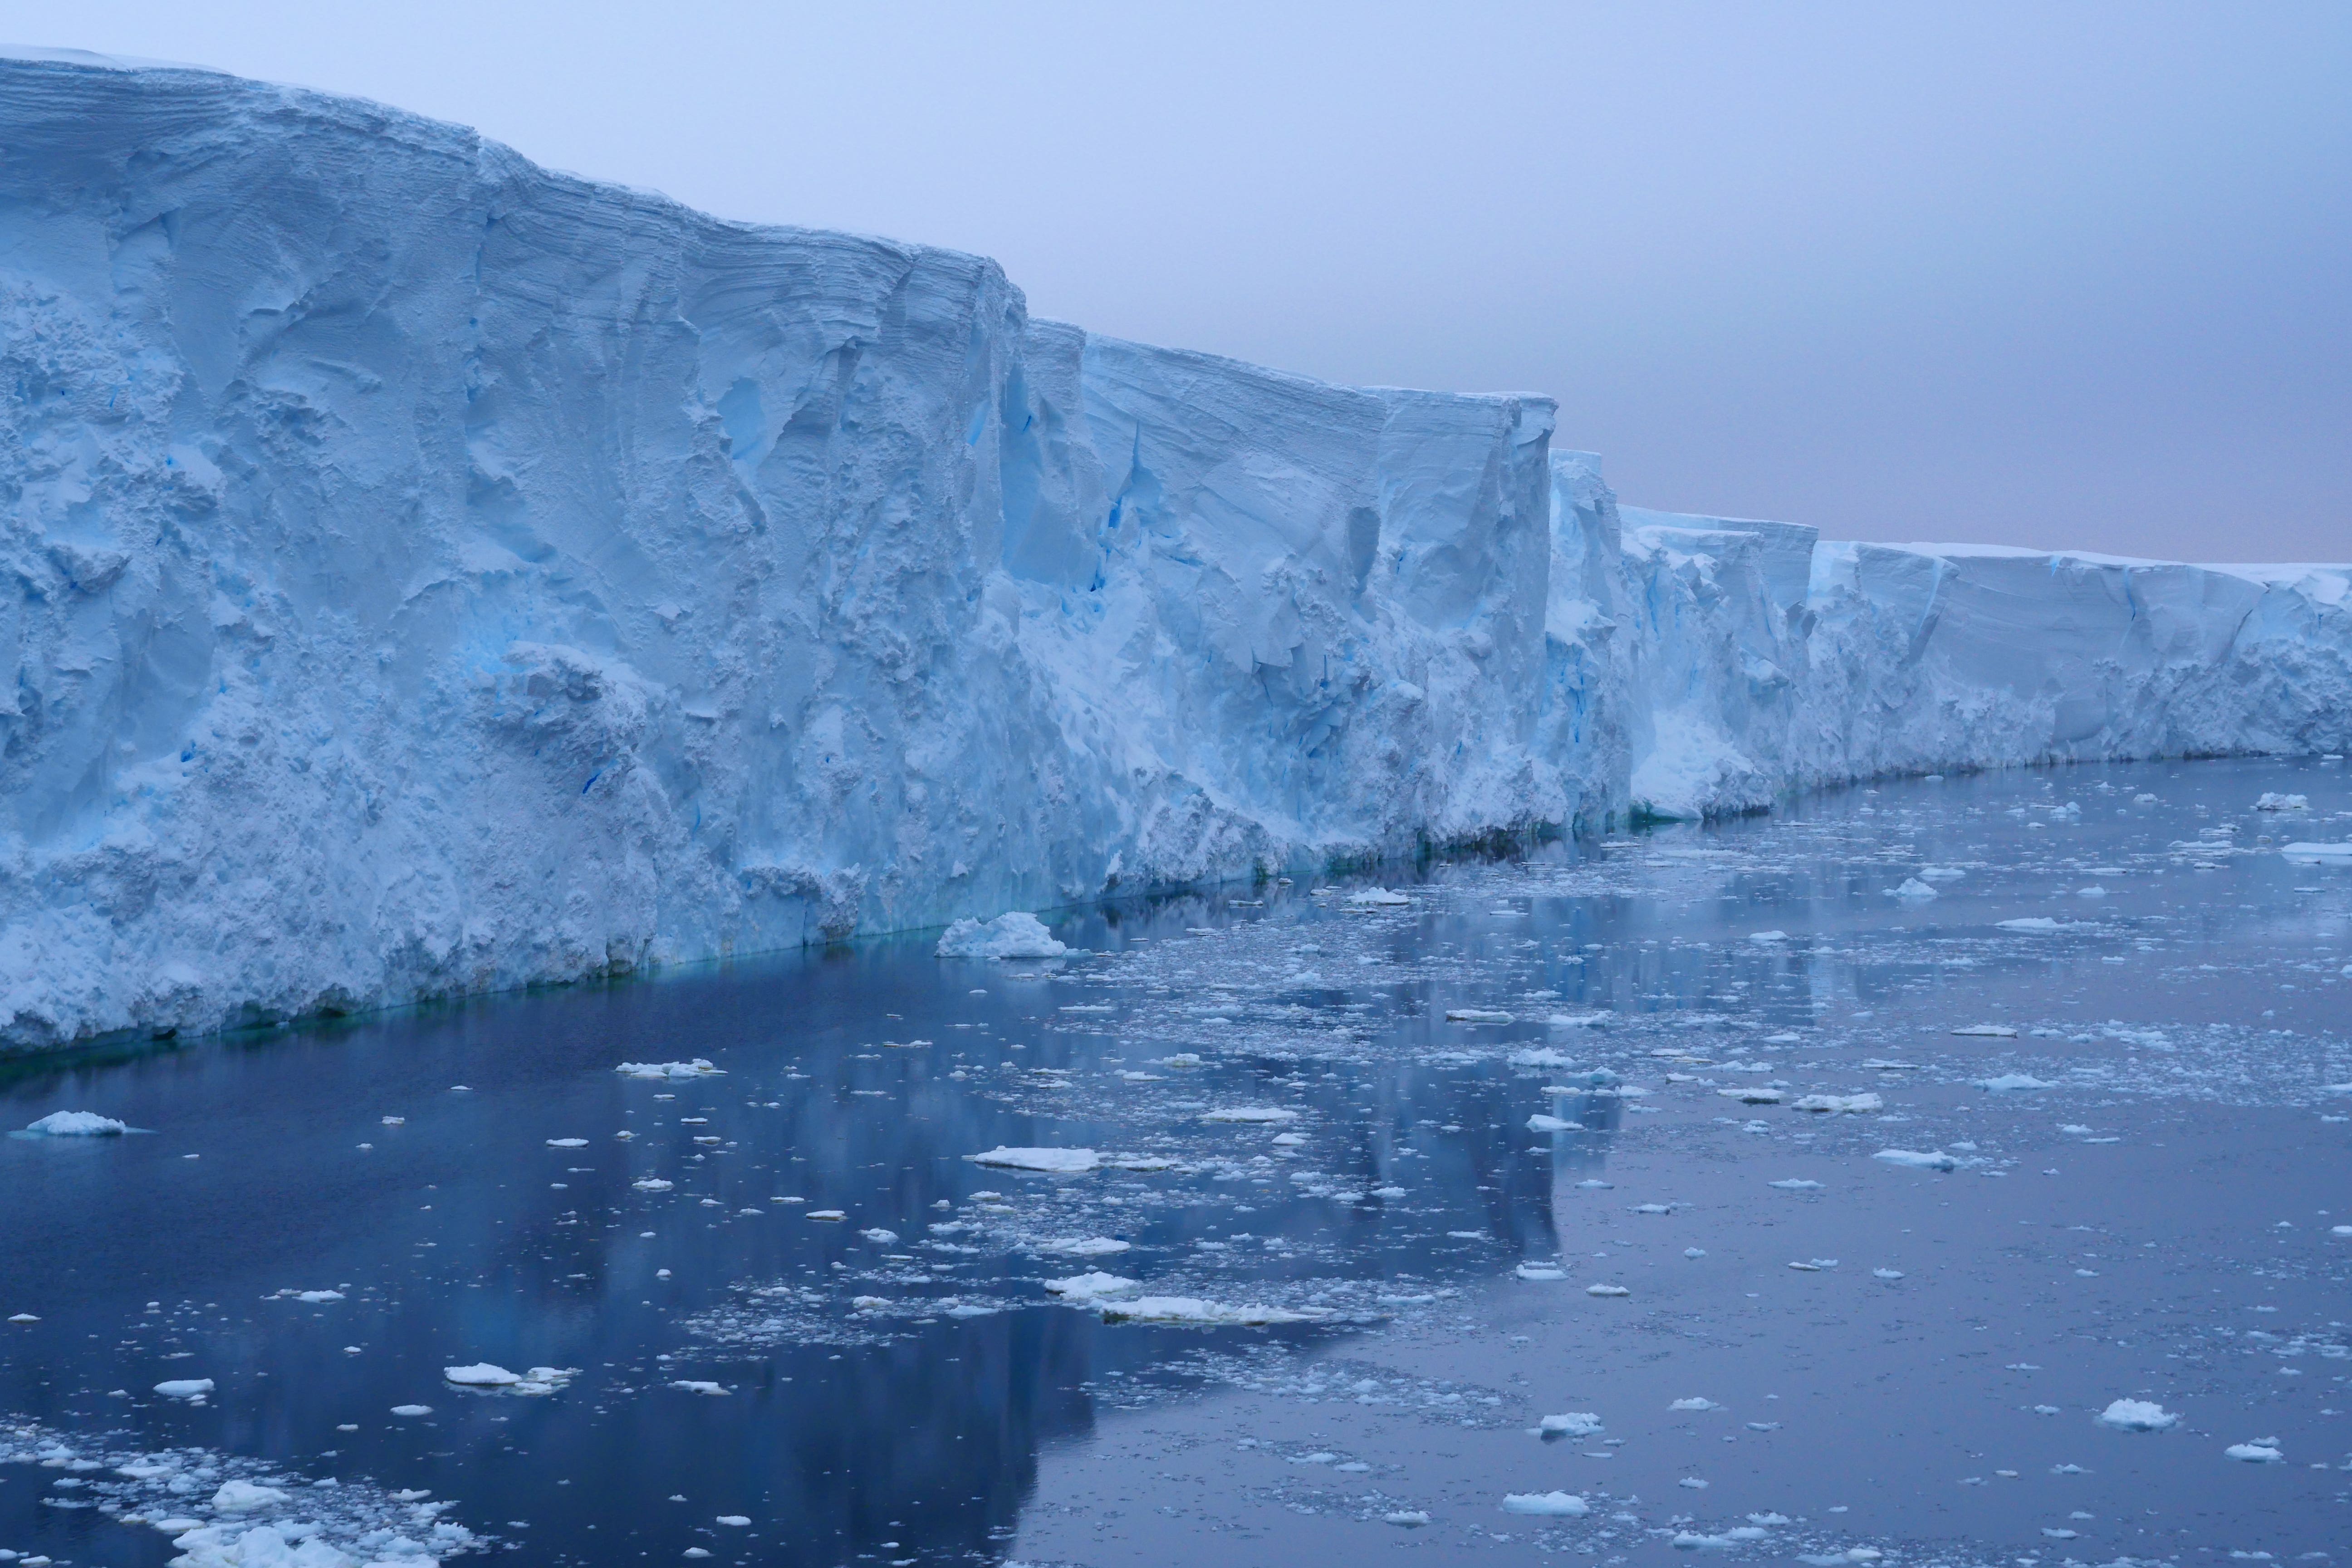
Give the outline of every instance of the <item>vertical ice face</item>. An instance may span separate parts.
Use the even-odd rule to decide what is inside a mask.
[[[2253,750],[2344,750],[2352,734],[2352,609],[2343,568],[2199,568],[1982,549],[1822,544],[1800,526],[1621,511],[1590,455],[1551,451],[1549,400],[1346,388],[1038,321],[988,260],[866,237],[719,223],[654,196],[551,174],[468,132],[376,106],[184,70],[51,55],[0,62],[0,545],[16,586],[0,610],[0,1049],[363,1005],[1032,910],[1118,889],[1328,865],[1522,827],[1756,808],[1793,785],[1955,764]]]

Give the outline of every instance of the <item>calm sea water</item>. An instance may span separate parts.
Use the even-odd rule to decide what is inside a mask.
[[[2336,1561],[2352,1552],[2352,868],[2283,858],[2287,841],[2352,839],[2352,786],[2340,762],[2080,768],[1914,782],[1812,797],[1769,818],[1657,830],[1387,878],[1403,903],[1360,902],[1367,884],[1268,887],[1060,918],[1062,961],[943,962],[915,940],[152,1050],[0,1066],[0,1127],[81,1109],[143,1129],[129,1137],[0,1139],[0,1549],[65,1563],[261,1563],[281,1540],[326,1556],[532,1562],[1297,1563],[1368,1552],[1518,1560],[1976,1563]],[[1084,1174],[1024,1174],[966,1158],[1002,1146],[1096,1151]],[[2097,1420],[2118,1399],[2158,1405],[2170,1426],[2128,1432]],[[1119,1320],[1133,1297],[1176,1298],[1175,1323]],[[713,1074],[655,1080],[614,1068],[700,1058]],[[485,1363],[528,1380],[486,1390],[444,1375]],[[1096,1273],[1111,1313],[1044,1286]],[[1795,1109],[1813,1094],[1877,1097],[1851,1111]],[[2256,811],[2266,791],[2304,795],[2305,810]]]

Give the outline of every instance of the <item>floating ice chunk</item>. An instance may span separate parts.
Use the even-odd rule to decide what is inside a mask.
[[[154,1393],[166,1397],[189,1400],[200,1399],[213,1393],[215,1388],[215,1380],[207,1379],[178,1379],[163,1382],[154,1385]]]
[[[649,1192],[665,1192],[673,1190],[674,1184],[670,1180],[657,1178],[643,1178],[631,1183],[635,1190]]]
[[[1905,1277],[1902,1271],[1883,1268],[1873,1269],[1873,1277],[1882,1280],[1898,1280]]]
[[[2280,851],[2283,857],[2292,862],[2306,864],[2337,864],[2352,866],[2352,841],[2339,842],[2296,842],[2286,845]]]
[[[1604,1429],[1602,1420],[1594,1413],[1572,1412],[1542,1416],[1538,1429],[1544,1437],[1583,1437],[1596,1435]]]
[[[1668,1407],[1671,1412],[1700,1412],[1720,1410],[1722,1405],[1704,1396],[1694,1396],[1675,1400]]]
[[[1788,932],[1773,930],[1751,932],[1748,939],[1751,942],[1769,945],[1785,942],[1789,940]]]
[[[1576,1015],[1554,1014],[1546,1019],[1548,1026],[1557,1028],[1601,1028],[1609,1026],[1614,1020],[1612,1010],[1604,1009],[1593,1013]]]
[[[987,923],[969,917],[953,922],[936,946],[937,957],[1008,960],[1045,959],[1063,956],[1070,949],[1054,937],[1033,914],[1024,911],[1010,911]]]
[[[1143,1297],[1127,1300],[1101,1300],[1097,1302],[1105,1322],[1137,1321],[1206,1327],[1229,1326],[1264,1326],[1318,1321],[1330,1315],[1327,1309],[1292,1310],[1260,1304],[1232,1305],[1192,1298]]]
[[[1938,895],[1936,889],[1917,877],[1910,877],[1890,892],[1891,896],[1912,901],[1924,901],[1937,899]]]
[[[2006,1074],[1981,1080],[1973,1080],[1976,1087],[1993,1092],[2015,1092],[2039,1090],[2053,1088],[2054,1084],[2035,1079],[2026,1074]]]
[[[1510,1066],[1521,1068],[1563,1068],[1572,1065],[1569,1058],[1559,1051],[1546,1047],[1539,1047],[1511,1052],[1507,1059]]]
[[[1647,1203],[1640,1205],[1633,1205],[1631,1212],[1648,1215],[1666,1215],[1674,1213],[1674,1205],[1668,1204]]]
[[[1954,1156],[1941,1152],[1922,1152],[1895,1149],[1878,1151],[1872,1157],[1878,1161],[1907,1168],[1934,1170],[1947,1172],[1956,1170],[1958,1163]]]
[[[2013,931],[2040,933],[2053,932],[2063,929],[2059,921],[2050,917],[2027,917],[1997,921],[1998,928]]]
[[[1948,1032],[1955,1037],[2006,1038],[2016,1038],[2018,1034],[2017,1028],[2011,1026],[1990,1023],[1980,1023],[1954,1028]]]
[[[1408,905],[1412,901],[1406,895],[1380,887],[1371,887],[1355,890],[1349,895],[1345,901],[1350,908],[1370,909]]]
[[[347,1298],[343,1292],[332,1289],[314,1289],[295,1292],[291,1299],[308,1304],[321,1304],[343,1300]]]
[[[1501,1505],[1504,1510],[1517,1514],[1541,1517],[1580,1517],[1589,1512],[1589,1506],[1582,1496],[1555,1490],[1548,1493],[1507,1494]]]
[[[2106,888],[2095,884],[2082,887],[2076,889],[2076,896],[2090,899],[2103,899],[2108,896]]]
[[[715,1521],[718,1525],[732,1528],[747,1528],[751,1521],[748,1516],[737,1515],[716,1516]]]
[[[1759,1085],[1751,1085],[1727,1089],[1717,1089],[1717,1096],[1732,1099],[1748,1104],[1766,1105],[1781,1103],[1785,1096],[1781,1090]]]
[[[1794,1102],[1793,1109],[1801,1111],[1826,1113],[1865,1113],[1882,1110],[1884,1103],[1880,1096],[1874,1093],[1865,1092],[1848,1095],[1815,1094],[1803,1097]]]
[[[845,1221],[845,1211],[835,1209],[814,1209],[809,1211],[805,1217],[813,1221],[833,1223]]]
[[[1515,1021],[1514,1015],[1500,1010],[1472,1008],[1454,1008],[1446,1010],[1445,1019],[1449,1022],[1480,1025],[1507,1025]]]
[[[77,1137],[121,1135],[132,1130],[123,1121],[86,1111],[68,1110],[53,1112],[30,1123],[25,1131],[30,1133],[53,1137]]]
[[[1536,1113],[1529,1116],[1526,1124],[1529,1131],[1549,1133],[1577,1130],[1580,1123],[1543,1113]]]
[[[1705,1249],[1695,1247],[1685,1248],[1684,1256],[1687,1258],[1696,1259],[1706,1256]]]
[[[1211,1110],[1201,1118],[1205,1122],[1257,1125],[1284,1123],[1298,1120],[1299,1112],[1285,1108],[1246,1106]]]
[[[405,1418],[414,1418],[425,1416],[432,1414],[432,1407],[419,1404],[405,1404],[391,1407],[390,1414]]]
[[[1398,1510],[1382,1515],[1383,1522],[1402,1528],[1425,1528],[1431,1521],[1431,1516],[1424,1510]]]
[[[1100,1156],[1092,1149],[1012,1148],[1001,1146],[986,1152],[963,1156],[967,1161],[991,1167],[1053,1173],[1074,1174],[1093,1172],[1100,1163]]]
[[[1539,1262],[1522,1262],[1514,1268],[1515,1276],[1523,1280],[1533,1282],[1558,1282],[1566,1279],[1566,1272],[1557,1264]]]
[[[667,1384],[670,1388],[704,1396],[729,1396],[732,1392],[724,1385],[715,1382],[704,1380],[674,1380]]]
[[[1586,1292],[1589,1296],[1606,1298],[1619,1298],[1631,1296],[1630,1289],[1624,1286],[1611,1284],[1595,1284],[1587,1287]]]
[[[1407,1189],[1398,1186],[1388,1185],[1372,1188],[1372,1195],[1391,1202],[1407,1196]]]
[[[708,1059],[695,1058],[690,1061],[657,1063],[625,1062],[618,1065],[614,1070],[622,1075],[644,1079],[681,1079],[723,1075]]]
[[[1131,1248],[1131,1244],[1124,1240],[1100,1237],[1062,1238],[1046,1242],[1041,1249],[1048,1253],[1082,1257],[1107,1256],[1124,1252]]]
[[[2230,1446],[2224,1451],[2225,1457],[2241,1462],[2269,1464],[2282,1463],[2284,1459],[2283,1450],[2276,1445],[2277,1439],[2273,1437]]]
[[[2301,811],[2309,809],[2308,797],[2303,795],[2274,792],[2264,792],[2254,804],[2254,810],[2271,812]]]
[[[1075,1304],[1088,1304],[1102,1300],[1133,1295],[1141,1289],[1140,1282],[1100,1271],[1092,1271],[1078,1276],[1044,1281],[1044,1289]]]
[[[1890,1059],[1870,1058],[1859,1064],[1863,1068],[1884,1071],[1911,1071],[1921,1070],[1919,1065]]]
[[[869,1227],[862,1230],[858,1233],[863,1238],[878,1245],[887,1245],[897,1243],[899,1239],[898,1234],[888,1229],[878,1227]]]
[[[521,1384],[523,1376],[490,1363],[445,1368],[444,1376],[446,1381],[463,1386],[486,1387],[508,1387]]]
[[[1965,879],[1967,873],[1960,868],[1934,866],[1925,866],[1916,874],[1922,879],[1931,882],[1954,881]]]
[[[211,1506],[218,1512],[243,1512],[290,1501],[288,1491],[239,1479],[231,1479],[223,1483],[214,1494]]]
[[[2098,1424],[2116,1430],[2150,1432],[2165,1430],[2176,1425],[2179,1418],[2179,1414],[2167,1412],[2158,1403],[2126,1398],[2116,1400],[2095,1418]]]
[[[1822,1190],[1823,1184],[1817,1181],[1801,1178],[1789,1178],[1771,1182],[1768,1184],[1777,1189],[1793,1192],[1806,1192]]]

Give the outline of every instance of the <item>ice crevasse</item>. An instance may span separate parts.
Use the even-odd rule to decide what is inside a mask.
[[[1832,543],[1804,528],[1621,510],[1593,457],[1553,448],[1549,400],[1345,387],[1034,320],[990,260],[869,237],[719,222],[655,195],[549,173],[469,132],[375,105],[203,72],[60,53],[0,59],[0,470],[10,592],[0,599],[0,1048],[38,1048],[121,1030],[184,1031],[765,950],[1527,830],[1758,808],[1790,789],[1888,773],[2082,758],[2344,750],[2352,737],[2352,569],[2210,567],[2002,550]]]

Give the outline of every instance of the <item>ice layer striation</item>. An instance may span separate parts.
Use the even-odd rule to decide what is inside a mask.
[[[551,174],[468,132],[374,105],[187,69],[51,53],[0,60],[0,471],[9,592],[0,604],[0,1047],[39,1048],[122,1030],[178,1032],[710,958],[1527,831],[1763,807],[1789,789],[1889,773],[2092,758],[2344,749],[2352,737],[2352,572],[2343,567],[2203,567],[2001,550],[1830,543],[1805,528],[1621,510],[1591,456],[1552,449],[1548,399],[1347,388],[1037,321],[993,262],[871,237],[719,222],[655,195]]]

